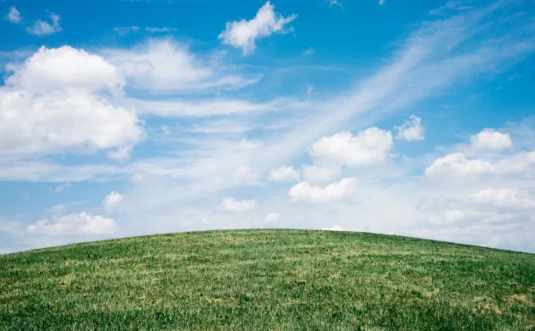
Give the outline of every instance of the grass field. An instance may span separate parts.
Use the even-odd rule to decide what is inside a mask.
[[[358,233],[286,230],[245,230],[187,233],[141,237],[81,244],[0,256],[0,330],[71,330],[168,329],[297,330],[381,330],[394,329],[417,330],[535,330],[535,255],[400,237]]]

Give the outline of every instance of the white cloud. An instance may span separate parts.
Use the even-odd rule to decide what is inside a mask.
[[[106,196],[102,203],[105,209],[108,210],[112,210],[116,209],[123,199],[124,198],[121,194],[114,191],[113,191],[107,196]]]
[[[470,136],[472,147],[476,149],[489,150],[499,151],[510,148],[513,146],[511,138],[509,134],[505,133],[501,133],[492,129],[485,129],[478,134]]]
[[[107,164],[87,164],[83,165],[54,163],[50,159],[30,162],[0,160],[0,178],[30,178],[34,180],[98,180],[105,178],[142,174],[147,177],[141,184],[128,186],[136,193],[136,199],[130,191],[122,209],[127,213],[128,228],[122,229],[120,236],[163,231],[194,230],[205,226],[198,221],[206,217],[211,221],[210,228],[249,227],[251,220],[262,220],[268,211],[276,210],[284,216],[284,226],[321,228],[335,224],[352,230],[357,226],[371,225],[374,232],[387,232],[404,233],[420,227],[417,221],[424,217],[412,208],[418,195],[458,193],[463,187],[452,186],[445,190],[433,188],[437,181],[422,181],[412,174],[420,170],[411,167],[424,161],[418,158],[408,165],[401,159],[393,159],[385,172],[383,166],[359,169],[359,201],[354,203],[318,206],[291,203],[275,199],[259,202],[264,211],[240,214],[214,213],[206,208],[209,198],[230,187],[231,175],[239,165],[246,164],[263,174],[283,164],[293,164],[302,157],[306,148],[321,137],[350,127],[355,130],[363,129],[382,119],[390,112],[413,107],[415,103],[438,94],[443,95],[452,85],[456,88],[473,77],[479,77],[490,68],[506,69],[530,52],[531,39],[518,32],[526,28],[525,24],[502,33],[500,21],[503,16],[492,8],[438,22],[428,22],[412,35],[393,61],[370,78],[352,84],[350,89],[336,91],[336,96],[329,96],[320,91],[315,96],[326,95],[326,101],[317,101],[313,111],[294,113],[251,114],[236,116],[242,118],[252,115],[254,121],[275,120],[286,123],[298,118],[293,129],[288,127],[271,135],[261,135],[264,145],[258,148],[240,151],[222,145],[237,142],[218,139],[211,136],[209,140],[197,133],[182,149],[179,123],[195,124],[193,118],[165,123],[174,129],[166,139],[169,154],[135,162],[127,165]],[[470,236],[452,235],[452,240],[473,243],[477,230],[474,226],[474,232],[467,232]],[[189,208],[198,208],[199,214],[176,213]],[[152,63],[146,63],[133,71],[151,70]],[[493,27],[493,38],[487,38],[487,24]],[[493,231],[497,237],[501,228],[493,228],[480,237],[484,237]],[[256,91],[244,91],[241,97],[256,95]],[[191,225],[183,226],[177,219],[191,220]],[[516,187],[512,182],[498,185],[492,187]],[[525,225],[525,232],[533,234],[533,226]],[[398,169],[398,162],[404,162],[407,169]],[[203,114],[212,114],[209,108],[202,108]],[[478,158],[467,151],[467,159]],[[452,206],[451,210],[463,210],[461,206]],[[154,123],[158,128],[163,123],[159,120]],[[491,158],[489,162],[496,164],[498,160]],[[511,134],[518,148],[516,135]],[[220,112],[228,114],[230,107]],[[60,158],[53,158],[57,162],[65,162]],[[471,187],[475,192],[483,187]],[[515,22],[522,21],[522,17],[516,17]],[[320,162],[314,165],[329,166]],[[169,105],[169,113],[175,114]],[[481,185],[481,181],[469,184]],[[445,186],[456,181],[440,184]],[[160,96],[152,100],[163,100]],[[216,209],[217,201],[211,208]]]
[[[101,51],[105,58],[119,68],[126,77],[130,87],[157,93],[174,93],[180,91],[188,91],[218,89],[237,89],[258,82],[260,75],[248,77],[232,73],[224,66],[219,64],[215,61],[208,61],[190,52],[187,46],[169,39],[162,40],[151,40],[132,49],[108,49]]]
[[[69,151],[93,152],[100,149],[120,148],[133,145],[144,137],[144,132],[135,111],[112,105],[106,96],[99,95],[99,91],[106,90],[120,95],[124,82],[116,68],[99,56],[90,54],[84,51],[65,46],[57,49],[49,49],[42,47],[19,66],[10,65],[9,69],[12,73],[6,80],[6,87],[0,87],[0,154],[9,155],[35,155],[57,153]]]
[[[421,118],[414,115],[411,115],[408,120],[405,121],[403,125],[397,128],[398,132],[396,138],[396,139],[410,141],[419,141],[424,140],[425,130],[421,123]]]
[[[328,182],[333,180],[340,175],[342,171],[341,167],[334,165],[329,166],[319,165],[305,165],[301,167],[304,180],[313,183],[323,183]]]
[[[459,224],[454,224],[448,227],[440,226],[429,228],[419,228],[412,232],[412,235],[424,238],[474,244],[491,247],[503,248],[528,251],[532,252],[535,251],[535,246],[533,242],[533,227],[529,225],[515,224],[498,224],[476,223],[465,226],[456,226]]]
[[[383,5],[384,4],[386,0],[379,0],[379,5]]]
[[[268,110],[269,108],[262,105],[253,104],[247,101],[241,100],[220,100],[204,101],[203,103],[177,100],[171,100],[173,99],[165,101],[150,101],[138,100],[141,106],[141,112],[149,114],[153,114],[164,117],[195,117],[243,113]]]
[[[466,220],[470,218],[482,216],[479,212],[468,212],[463,210],[453,209],[454,210],[449,210],[444,212],[442,215],[438,216],[431,217],[430,220],[433,224],[450,223],[457,222]]]
[[[389,131],[385,131],[376,127],[372,127],[360,132],[354,136],[349,132],[341,132],[329,137],[324,137],[314,143],[310,152],[311,156],[327,163],[351,166],[370,165],[381,163],[385,160],[386,154],[393,146],[392,135]]]
[[[270,213],[265,216],[265,221],[270,222],[276,222],[280,219],[280,215],[277,213]]]
[[[144,27],[145,31],[153,33],[162,33],[178,31],[178,29],[170,27]]]
[[[297,101],[292,99],[276,99],[266,103],[256,103],[245,100],[221,98],[216,99],[206,99],[198,101],[192,100],[169,99],[164,101],[156,100],[150,100],[132,99],[133,103],[138,106],[140,113],[156,115],[162,117],[201,117],[221,115],[234,115],[252,113],[258,113],[272,111],[303,109],[310,106],[310,103]]]
[[[419,102],[451,88],[465,83],[467,78],[481,75],[485,77],[491,67],[507,70],[511,66],[524,60],[535,49],[535,43],[527,37],[513,38],[514,32],[523,35],[520,31],[531,24],[528,20],[521,20],[513,30],[505,29],[494,36],[499,38],[488,38],[489,26],[485,24],[487,19],[502,27],[502,23],[494,14],[503,13],[508,6],[490,6],[458,15],[442,20],[435,20],[422,25],[406,39],[400,51],[396,53],[391,62],[366,79],[358,81],[353,87],[330,98],[325,102],[317,105],[318,110],[302,120],[303,125],[281,136],[269,146],[269,150],[261,152],[270,155],[277,155],[276,164],[291,162],[293,157],[317,138],[336,131],[345,124],[354,123],[357,128],[362,128],[384,118],[389,113],[408,108]],[[462,45],[470,44],[470,49],[460,52]]]
[[[269,179],[273,181],[295,181],[299,180],[300,176],[299,172],[294,169],[293,167],[289,166],[283,166],[278,169],[274,170],[273,169],[270,173]]]
[[[107,89],[112,92],[120,91],[123,87],[125,83],[123,78],[119,70],[99,55],[91,54],[81,49],[76,49],[69,46],[52,49],[42,47],[35,53],[24,61],[23,65],[9,65],[8,69],[14,73],[6,79],[6,85],[12,87],[22,89],[29,91],[41,92],[55,90],[60,88],[79,89],[83,89],[89,91],[95,91]]]
[[[65,183],[64,183],[56,187],[55,190],[58,194],[59,193],[66,189],[71,187],[72,185],[71,183],[67,182]]]
[[[132,146],[125,146],[121,147],[116,149],[117,150],[112,150],[108,152],[108,157],[112,159],[121,161],[128,160],[130,157],[132,150]]]
[[[68,205],[63,204],[59,204],[49,208],[48,209],[47,211],[53,214],[58,214],[62,213],[66,210],[67,206]]]
[[[6,20],[12,23],[16,24],[20,23],[22,19],[21,20],[20,12],[15,8],[17,7],[11,6],[9,12],[5,18],[5,20]]]
[[[515,188],[500,188],[502,189],[487,188],[471,195],[468,199],[471,202],[476,204],[512,209],[535,209],[535,198],[529,195],[526,191]]]
[[[533,230],[534,225],[535,197],[530,189],[516,188],[488,188],[480,189],[472,193],[465,193],[478,184],[466,185],[455,184],[451,186],[452,192],[448,194],[450,197],[442,195],[430,199],[426,197],[424,203],[420,203],[417,208],[427,216],[428,226],[419,227],[414,233],[425,238],[434,238],[459,242],[466,242],[495,247],[501,247],[516,248],[521,247],[533,249],[532,240],[528,239]],[[430,192],[429,197],[439,192]],[[515,182],[505,181],[511,184]]]
[[[444,5],[438,8],[434,9],[429,12],[430,15],[434,15],[443,16],[450,15],[454,13],[472,8],[473,7],[466,5],[468,4],[464,1],[460,1],[454,0],[453,1],[449,1]]]
[[[192,125],[191,127],[180,129],[189,132],[199,134],[237,134],[247,132],[252,130],[255,126],[238,121],[226,120],[217,120],[213,121],[206,121],[202,123]],[[171,130],[168,129],[164,134],[170,134]]]
[[[467,159],[464,153],[453,153],[434,161],[425,171],[425,175],[429,177],[452,176],[478,176],[487,174],[498,175],[511,175],[530,176],[533,174],[535,163],[535,151],[531,152],[522,152],[510,157],[506,157],[495,161],[484,159]]]
[[[50,12],[49,16],[51,23],[40,20],[36,20],[32,26],[27,28],[27,31],[31,34],[41,36],[53,34],[61,31],[61,27],[59,23],[60,19],[60,16]]]
[[[353,195],[356,191],[356,178],[345,178],[338,183],[334,183],[324,187],[314,186],[307,182],[301,182],[290,189],[289,194],[293,202],[303,201],[313,203],[325,203],[339,201],[343,200]]]
[[[274,33],[286,33],[285,26],[296,18],[296,15],[292,15],[286,18],[279,14],[274,12],[274,6],[268,1],[261,7],[254,18],[250,20],[243,19],[239,21],[227,22],[225,30],[218,37],[222,43],[241,49],[244,55],[253,53],[256,48],[256,40],[260,38],[268,37]]]
[[[495,166],[490,161],[481,159],[468,160],[463,153],[453,153],[436,160],[425,170],[425,176],[437,176],[441,174],[468,175],[475,175],[495,172]]]
[[[145,175],[141,174],[134,174],[136,175],[132,175],[129,179],[131,183],[139,183],[143,180],[145,179]]]
[[[242,212],[251,210],[255,208],[257,204],[256,200],[235,200],[234,198],[228,197],[222,200],[219,206],[220,209],[232,212]]]
[[[459,225],[463,223],[467,224],[474,223],[498,223],[506,221],[511,221],[517,216],[513,214],[500,213],[491,211],[483,211],[467,209],[453,209],[451,210],[447,210],[435,216],[430,217],[429,221],[433,224],[440,225],[451,224],[455,224]]]
[[[315,49],[311,47],[307,49],[302,52],[302,54],[303,56],[307,56],[311,55],[315,53]]]
[[[47,154],[74,151],[90,152],[100,149],[108,149],[118,147],[129,146],[143,138],[144,132],[135,113],[122,107],[114,107],[101,98],[86,92],[72,89],[55,91],[44,95],[20,90],[12,91],[4,91],[0,89],[0,154],[11,155]]]
[[[50,236],[94,235],[101,235],[112,234],[116,232],[117,227],[113,219],[100,216],[94,216],[89,213],[83,212],[79,214],[71,214],[55,218],[51,221],[44,219],[39,220],[35,223],[28,226],[26,232],[30,234]]]
[[[125,36],[131,33],[136,33],[142,31],[148,32],[151,33],[162,33],[173,32],[178,31],[178,29],[170,27],[146,27],[130,26],[128,27],[117,27],[113,28],[113,31],[117,33],[117,34],[121,36]]]
[[[114,27],[113,30],[116,33],[121,36],[123,36],[127,35],[131,33],[138,33],[136,32],[140,31],[140,27],[136,26],[129,26],[127,27]]]
[[[260,182],[258,180],[259,176],[255,173],[252,170],[248,165],[241,165],[233,172],[232,176],[237,185],[238,184],[256,185]]]
[[[343,6],[340,1],[336,0],[326,0],[328,1],[330,6],[337,6],[341,8],[343,8]]]

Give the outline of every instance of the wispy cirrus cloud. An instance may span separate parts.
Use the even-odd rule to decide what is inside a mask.
[[[138,90],[160,94],[170,94],[183,92],[202,91],[206,93],[221,90],[236,90],[258,82],[262,75],[249,75],[238,72],[205,58],[196,55],[190,51],[187,45],[179,43],[171,39],[152,39],[147,42],[137,46],[133,49],[105,49],[100,52],[107,60],[119,68],[125,77],[130,87]]]
[[[135,26],[129,26],[127,27],[117,27],[113,28],[114,32],[121,36],[125,36],[134,33],[144,32],[153,33],[164,33],[175,32],[179,30],[177,28],[169,27],[153,27],[147,26],[143,27]]]
[[[141,114],[154,115],[162,117],[205,117],[226,115],[249,114],[259,113],[272,111],[285,112],[283,111],[305,109],[313,106],[310,102],[302,101],[298,99],[282,98],[263,103],[255,103],[247,100],[233,99],[201,99],[197,98],[197,100],[185,99],[150,100],[144,99],[131,99],[132,104],[137,106]]]

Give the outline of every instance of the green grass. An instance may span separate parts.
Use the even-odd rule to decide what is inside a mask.
[[[245,230],[187,233],[141,237],[81,244],[0,256],[0,330],[90,330],[147,329],[318,330],[388,330],[393,329],[416,330],[535,330],[535,255],[402,237],[357,233],[285,230]]]

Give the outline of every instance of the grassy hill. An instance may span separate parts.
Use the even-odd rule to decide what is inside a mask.
[[[50,330],[183,329],[282,330],[305,329],[330,330],[336,329],[359,330],[405,329],[410,330],[535,330],[535,255],[402,237],[357,233],[285,230],[245,230],[189,233],[152,236],[88,243],[0,256],[0,329],[19,330],[45,329]]]

